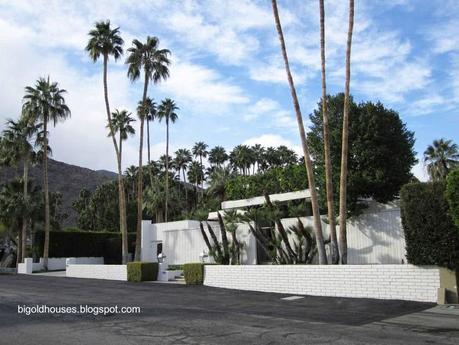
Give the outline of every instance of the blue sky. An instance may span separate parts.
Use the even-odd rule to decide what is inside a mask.
[[[48,1],[0,1],[0,74],[2,78],[0,97],[0,123],[19,114],[24,87],[33,83],[38,77],[48,75],[68,91],[67,99],[72,111],[72,119],[51,130],[51,142],[55,159],[95,169],[116,170],[113,146],[106,136],[100,63],[93,64],[84,51],[88,32],[97,20],[110,19],[113,25],[120,26],[127,50],[133,38],[144,40],[148,34],[160,37],[161,46],[172,51],[171,77],[165,82],[150,88],[149,95],[157,100],[167,97],[175,99],[180,108],[178,121],[171,129],[172,149],[191,146],[196,141],[204,141],[211,146],[222,145],[229,149],[238,144],[287,145],[299,151],[297,129],[283,67],[269,1]],[[420,155],[433,139],[443,137],[459,142],[459,34],[457,1],[397,0],[357,0],[352,61],[351,93],[357,101],[378,100],[399,112],[409,129],[416,132],[416,150]],[[280,13],[286,37],[287,47],[300,97],[303,114],[307,116],[314,109],[320,96],[320,73],[318,1],[279,1]],[[347,1],[327,0],[326,5],[327,76],[329,93],[342,92],[344,84],[344,54],[347,26]],[[141,82],[131,83],[127,78],[124,60],[109,66],[109,89],[112,108],[133,110],[141,95]],[[152,147],[154,158],[164,153],[165,127],[155,122],[152,126]],[[137,136],[126,143],[124,165],[136,164],[138,140]],[[423,164],[418,164],[413,171],[420,178],[425,179]]]

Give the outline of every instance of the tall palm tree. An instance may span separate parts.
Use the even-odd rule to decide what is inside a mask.
[[[428,146],[424,153],[424,162],[427,167],[427,171],[431,180],[436,181],[444,180],[450,171],[459,165],[459,150],[458,145],[452,142],[453,141],[442,138],[433,141],[432,145]]]
[[[110,127],[110,132],[117,159],[118,179],[119,208],[120,226],[120,231],[122,235],[122,262],[127,264],[128,258],[127,220],[126,213],[126,205],[124,185],[122,170],[121,157],[114,129],[111,125],[112,121],[108,95],[107,74],[109,57],[113,57],[116,62],[123,54],[123,50],[122,46],[124,42],[120,35],[119,27],[112,29],[110,21],[95,22],[95,28],[90,31],[88,35],[90,36],[86,49],[94,63],[102,56],[103,60],[103,76],[104,98],[107,118],[107,122]]]
[[[196,197],[198,194],[198,187],[199,185],[202,181],[204,177],[203,169],[203,165],[200,162],[196,161],[191,161],[188,167],[188,181],[193,182],[195,186]]]
[[[348,164],[348,157],[349,115],[350,79],[350,64],[352,41],[354,18],[354,0],[349,0],[349,9],[348,28],[345,69],[345,91],[343,115],[342,142],[341,160],[340,183],[339,217],[339,244],[340,260],[342,264],[347,264],[347,186]]]
[[[257,166],[257,172],[260,172],[260,166],[263,165],[263,161],[265,152],[265,148],[261,145],[259,144],[255,144],[252,148]]]
[[[323,237],[322,228],[318,203],[317,191],[315,185],[313,168],[309,152],[309,148],[306,139],[302,116],[298,99],[293,79],[291,74],[284,38],[279,16],[277,4],[277,0],[272,0],[272,5],[275,22],[286,71],[289,84],[297,121],[299,129],[308,179],[308,183],[311,196],[311,200],[314,222],[314,228],[319,260],[319,264],[327,264],[327,259]]]
[[[146,42],[143,43],[136,39],[133,40],[132,47],[128,49],[129,55],[126,60],[126,64],[128,64],[128,77],[133,81],[139,79],[143,71],[144,83],[142,102],[143,106],[139,114],[140,120],[139,164],[138,182],[137,186],[138,190],[137,197],[137,220],[136,235],[135,258],[136,262],[140,260],[141,242],[141,231],[143,203],[142,201],[143,195],[143,168],[142,164],[143,150],[144,122],[148,115],[147,110],[147,97],[149,82],[151,81],[155,84],[169,77],[169,67],[170,61],[168,57],[170,51],[166,49],[159,49],[159,38],[148,36]]]
[[[43,154],[43,183],[45,210],[45,236],[43,258],[44,269],[47,270],[48,263],[49,247],[50,213],[48,179],[48,123],[51,121],[55,127],[59,121],[64,121],[71,116],[71,112],[65,102],[64,95],[67,91],[59,88],[57,83],[50,82],[49,76],[47,79],[41,78],[36,82],[35,87],[27,86],[25,92],[23,108],[23,112],[29,122],[36,124],[40,122],[43,124]]]
[[[146,124],[147,126],[147,159],[149,165],[151,161],[151,157],[150,150],[151,152],[150,143],[150,127],[149,123],[153,121],[155,119],[157,110],[156,107],[156,103],[150,98],[148,96],[145,102],[145,105],[142,105],[142,102],[139,102],[139,105],[138,112],[142,111],[140,107],[144,107]]]
[[[196,142],[192,149],[192,152],[195,157],[199,157],[200,161],[200,165],[203,170],[203,157],[204,158],[206,158],[208,154],[207,147],[208,149],[208,145],[203,142]],[[203,187],[203,183],[204,179],[202,177],[201,179],[201,198],[202,200],[204,191]],[[203,176],[203,171],[202,171],[201,175]]]
[[[172,99],[167,98],[161,102],[158,108],[157,117],[160,122],[164,120],[166,124],[166,154],[165,158],[166,158],[165,162],[166,172],[165,183],[166,187],[165,216],[165,222],[169,221],[168,220],[168,214],[169,180],[169,173],[168,175],[169,169],[169,124],[174,123],[178,119],[178,115],[175,111],[179,110],[175,103]]]
[[[224,147],[220,146],[215,146],[217,147],[212,148],[209,153],[209,162],[217,167],[221,167],[228,159],[228,156]]]
[[[16,164],[22,161],[23,165],[23,177],[22,181],[23,189],[23,200],[27,210],[29,207],[28,186],[29,184],[28,179],[29,165],[35,161],[35,153],[33,145],[31,141],[40,129],[42,124],[35,125],[30,123],[26,117],[22,116],[19,121],[7,120],[6,127],[2,134],[3,136],[2,144],[4,149],[3,153],[10,163]],[[23,262],[25,256],[26,246],[26,242],[28,225],[30,221],[28,212],[23,212],[22,217],[21,243],[18,247],[18,262]]]
[[[135,130],[131,124],[131,123],[136,121],[132,116],[132,114],[126,110],[121,110],[115,109],[115,112],[112,112],[111,126],[114,130],[114,134],[118,134],[120,159],[122,162],[122,142],[128,139],[128,137],[135,134]],[[108,123],[107,127],[110,131],[110,126]],[[111,136],[111,133],[108,134]]]
[[[180,172],[182,172],[183,179],[183,183],[185,190],[185,199],[188,206],[188,188],[186,184],[186,170],[188,165],[192,160],[191,152],[187,149],[178,149],[175,153],[175,165],[178,170],[180,176]]]
[[[324,148],[325,173],[328,219],[331,247],[331,258],[332,264],[339,264],[339,253],[336,230],[334,205],[332,171],[332,162],[331,162],[329,130],[327,102],[326,79],[325,39],[325,17],[324,0],[319,0],[320,16],[320,44],[321,66],[322,92],[322,106],[323,126]]]

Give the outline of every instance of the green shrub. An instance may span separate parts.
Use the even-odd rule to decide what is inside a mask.
[[[128,281],[134,282],[147,281],[152,281],[157,280],[158,270],[158,263],[154,262],[129,262],[127,265],[127,271]]]
[[[404,186],[401,190],[401,209],[402,223],[405,235],[407,255],[408,262],[417,265],[436,265],[451,268],[455,268],[459,266],[459,234],[448,212],[448,205],[445,198],[445,184],[441,182],[433,183],[411,183]]]
[[[447,177],[446,187],[446,191],[445,195],[449,204],[449,212],[455,223],[458,228],[459,226],[459,168],[449,173]]]
[[[95,232],[78,230],[80,231],[50,231],[49,253],[49,257],[104,257],[105,264],[120,264],[122,260],[121,255],[121,234],[110,232]],[[44,232],[36,232],[34,240],[34,253],[41,257],[43,252]],[[128,233],[128,251],[134,254],[136,233]]]
[[[184,277],[187,285],[202,285],[204,280],[204,264],[200,263],[188,263],[183,265]]]
[[[183,270],[183,265],[168,265],[168,269],[166,269],[170,271],[179,270]]]

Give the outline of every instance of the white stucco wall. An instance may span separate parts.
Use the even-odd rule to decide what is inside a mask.
[[[66,273],[66,277],[83,278],[101,279],[112,280],[116,280],[127,281],[127,265],[98,265],[78,264],[72,265],[72,264],[67,266]]]
[[[141,253],[142,261],[157,262],[157,257],[156,248],[158,243],[162,242],[163,246],[163,251],[169,264],[181,264],[200,261],[200,255],[203,251],[208,252],[208,249],[203,238],[198,221],[188,220],[175,222],[153,224],[147,221],[143,221],[142,226],[142,232]],[[256,264],[256,241],[246,225],[241,224],[237,231],[237,239],[245,244],[242,252],[242,262],[245,264]],[[221,239],[221,234],[218,222],[214,221],[208,221],[220,241]],[[208,233],[207,225],[204,223],[205,232]],[[211,238],[208,239],[212,242]]]
[[[438,288],[440,288],[440,273],[438,268],[432,267],[419,267],[411,265],[277,265],[248,265],[242,266],[206,265],[204,285],[215,287],[299,295],[333,296],[344,297],[409,300],[427,302],[436,302]]]
[[[348,241],[348,264],[396,264],[407,263],[406,257],[404,233],[401,224],[400,209],[397,202],[382,204],[372,202],[366,210],[358,217],[349,220],[347,233]],[[161,242],[169,264],[180,264],[199,261],[199,255],[204,251],[208,251],[199,228],[199,221],[186,220],[176,222],[153,224],[147,220],[142,222],[142,261],[157,261],[156,244]],[[256,264],[257,250],[256,240],[250,232],[246,224],[240,224],[238,231],[238,239],[244,243],[243,264]],[[281,219],[286,228],[297,224],[297,218]],[[220,241],[221,237],[217,221],[209,221]],[[312,226],[313,222],[312,217],[301,217],[303,224]],[[328,226],[324,221],[322,224],[324,237],[328,239],[329,233]],[[296,236],[290,236],[292,242]]]
[[[383,204],[372,202],[366,210],[359,216],[349,220],[347,224],[348,258],[348,264],[396,264],[407,263],[405,246],[406,246],[404,234],[401,222],[400,210],[398,202],[392,202],[387,204]],[[297,218],[290,218],[281,220],[285,228],[297,224]],[[303,224],[307,226],[313,226],[313,221],[312,217],[300,217]],[[329,238],[329,233],[328,225],[322,221],[322,226],[324,238]]]

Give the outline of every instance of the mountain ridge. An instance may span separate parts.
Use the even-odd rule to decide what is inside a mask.
[[[63,222],[62,227],[77,226],[77,213],[73,210],[72,205],[73,201],[77,199],[82,188],[84,188],[92,192],[100,185],[116,179],[117,174],[108,170],[94,170],[87,168],[50,159],[48,161],[49,187],[50,192],[58,192],[62,194],[62,202],[61,211],[69,216]],[[0,168],[0,184],[10,181],[18,177],[22,177],[22,166],[16,167],[8,167]],[[29,177],[36,185],[42,185],[42,167],[40,163],[30,168]]]

